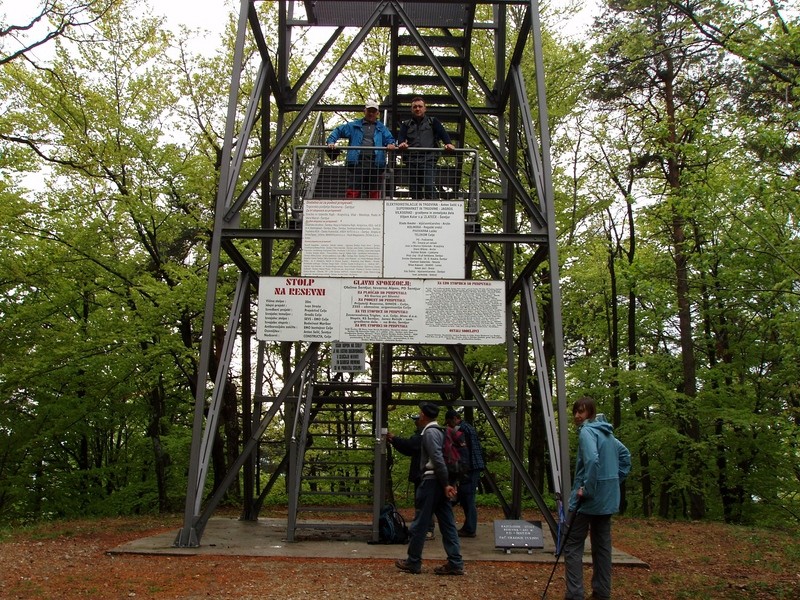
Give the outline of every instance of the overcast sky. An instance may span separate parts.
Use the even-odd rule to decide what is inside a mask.
[[[229,15],[238,14],[240,4],[239,0],[172,0],[161,2],[150,0],[154,7],[153,14],[164,14],[172,25],[182,24],[192,28],[207,29],[213,31],[220,31],[228,19]]]
[[[138,0],[144,11],[149,4],[153,15],[162,15],[166,17],[172,29],[177,29],[181,24],[193,29],[207,30],[216,33],[221,32],[230,15],[234,14],[238,15],[240,0]],[[26,25],[40,12],[43,0],[0,0],[0,22],[1,26],[15,25],[19,26]],[[19,45],[8,36],[0,40],[4,51],[11,52]],[[36,33],[42,29],[35,29],[30,32],[29,39],[36,39]],[[47,55],[47,48],[40,48],[34,52]]]

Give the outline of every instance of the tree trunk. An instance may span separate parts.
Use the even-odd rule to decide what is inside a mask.
[[[692,330],[691,308],[688,271],[688,253],[685,227],[686,221],[682,213],[682,207],[677,205],[681,190],[680,167],[674,154],[670,154],[666,162],[666,176],[671,195],[668,199],[671,203],[672,223],[672,239],[676,277],[676,291],[682,363],[683,387],[682,391],[686,399],[683,415],[679,417],[678,431],[688,438],[686,461],[690,475],[689,495],[691,519],[702,519],[705,515],[705,501],[703,493],[703,477],[704,471],[702,457],[697,449],[701,438],[699,425],[694,404],[697,392],[696,371],[696,363]],[[676,112],[674,90],[675,73],[672,58],[669,52],[664,52],[666,74],[663,78],[668,129],[668,147],[677,148],[678,138],[676,131]]]

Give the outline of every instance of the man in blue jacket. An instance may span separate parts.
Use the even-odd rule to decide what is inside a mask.
[[[612,564],[611,515],[619,511],[620,497],[620,484],[627,476],[631,468],[630,453],[626,447],[615,438],[612,425],[606,421],[603,415],[597,415],[595,401],[589,397],[582,397],[573,403],[573,414],[579,437],[579,445],[572,492],[569,502],[569,509],[572,514],[569,537],[564,541],[564,550],[566,577],[566,600],[584,599],[582,560],[586,535],[590,533],[593,570],[592,581],[592,598],[607,599],[611,598],[611,570]]]
[[[347,151],[346,160],[347,179],[345,197],[350,198],[368,197],[374,199],[381,199],[381,183],[386,165],[386,149],[392,150],[396,149],[395,140],[392,134],[378,118],[379,106],[376,101],[369,101],[365,104],[364,117],[338,126],[331,132],[326,141],[329,149],[334,149],[338,139],[347,139],[351,148]],[[376,150],[360,149],[359,147],[374,146]]]

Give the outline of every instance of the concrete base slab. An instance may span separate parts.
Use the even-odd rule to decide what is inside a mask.
[[[326,528],[327,522],[306,522],[303,528],[296,531],[294,543],[286,541],[286,519],[267,518],[256,521],[244,521],[236,518],[216,517],[209,520],[198,547],[182,548],[173,545],[177,536],[177,531],[160,534],[128,542],[110,550],[113,554],[148,554],[178,556],[210,556],[217,555],[353,559],[396,559],[405,557],[405,545],[370,544],[371,534],[362,523],[352,523],[349,529],[346,523],[337,523],[335,529]],[[549,532],[544,531],[544,549],[514,549],[509,552],[496,547],[492,523],[479,523],[476,538],[461,538],[461,552],[465,561],[481,561],[553,563],[555,547]],[[612,553],[612,564],[647,567],[645,562],[615,548]],[[425,543],[425,559],[445,558],[438,530],[435,539]],[[584,562],[591,563],[589,543],[587,538]]]

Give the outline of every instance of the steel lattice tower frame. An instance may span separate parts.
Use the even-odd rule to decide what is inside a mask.
[[[495,278],[505,281],[507,307],[518,307],[507,324],[508,397],[513,403],[508,437],[464,364],[462,352],[455,346],[445,347],[463,383],[499,439],[512,465],[512,500],[506,511],[518,519],[522,485],[534,496],[554,537],[558,527],[526,470],[523,459],[527,377],[535,375],[547,423],[555,491],[566,497],[570,490],[561,305],[549,128],[538,0],[489,2],[344,1],[322,0],[302,2],[241,0],[210,250],[209,276],[202,333],[184,522],[174,544],[182,547],[199,546],[205,525],[231,485],[242,475],[244,491],[243,519],[257,519],[259,505],[254,496],[257,450],[262,434],[316,358],[319,342],[309,343],[267,411],[259,411],[264,399],[259,388],[263,375],[263,349],[259,346],[253,377],[251,303],[260,275],[281,274],[301,250],[302,231],[281,215],[279,164],[303,125],[313,113],[361,110],[363,102],[348,104],[324,103],[327,91],[373,29],[385,30],[392,40],[388,66],[390,85],[384,103],[387,125],[396,127],[412,94],[405,93],[409,87],[432,85],[444,92],[439,100],[457,135],[478,140],[479,149],[494,166],[502,184],[492,199],[502,206],[502,230],[488,231],[477,222],[466,232],[466,259],[480,261]],[[222,395],[238,343],[241,359],[242,452],[209,498],[203,498]],[[232,298],[225,339],[213,383],[208,381],[213,350],[214,312],[219,301],[223,253],[241,272]],[[295,80],[290,79],[291,42],[297,30],[321,27],[329,36]],[[550,300],[547,318],[552,359],[548,370],[533,281],[537,269],[545,271]],[[350,42],[306,100],[298,101],[300,91],[344,32],[354,32]],[[470,48],[479,33],[493,40],[494,81],[487,81],[472,61]],[[400,65],[406,59],[397,49],[404,42],[419,50],[413,62],[433,73],[427,78],[403,75]],[[269,4],[278,10],[276,47],[269,46],[259,14],[260,5]],[[249,48],[254,48],[261,61],[251,93],[245,94],[243,66]],[[533,56],[535,119],[521,67],[525,56]],[[257,169],[242,169],[249,140],[258,139],[260,155]],[[240,226],[243,207],[258,202],[260,227]],[[254,265],[241,248],[242,241],[260,244],[259,264]],[[373,516],[375,523],[383,492],[380,476],[376,474]],[[489,265],[490,249],[503,257],[500,270]],[[435,53],[434,44],[451,45],[450,56]],[[514,261],[521,248],[530,256],[521,266]],[[489,117],[498,127],[494,138],[483,121]],[[553,387],[559,427],[552,417]],[[514,322],[519,324],[518,342],[514,344]],[[435,43],[430,31],[438,32]]]

